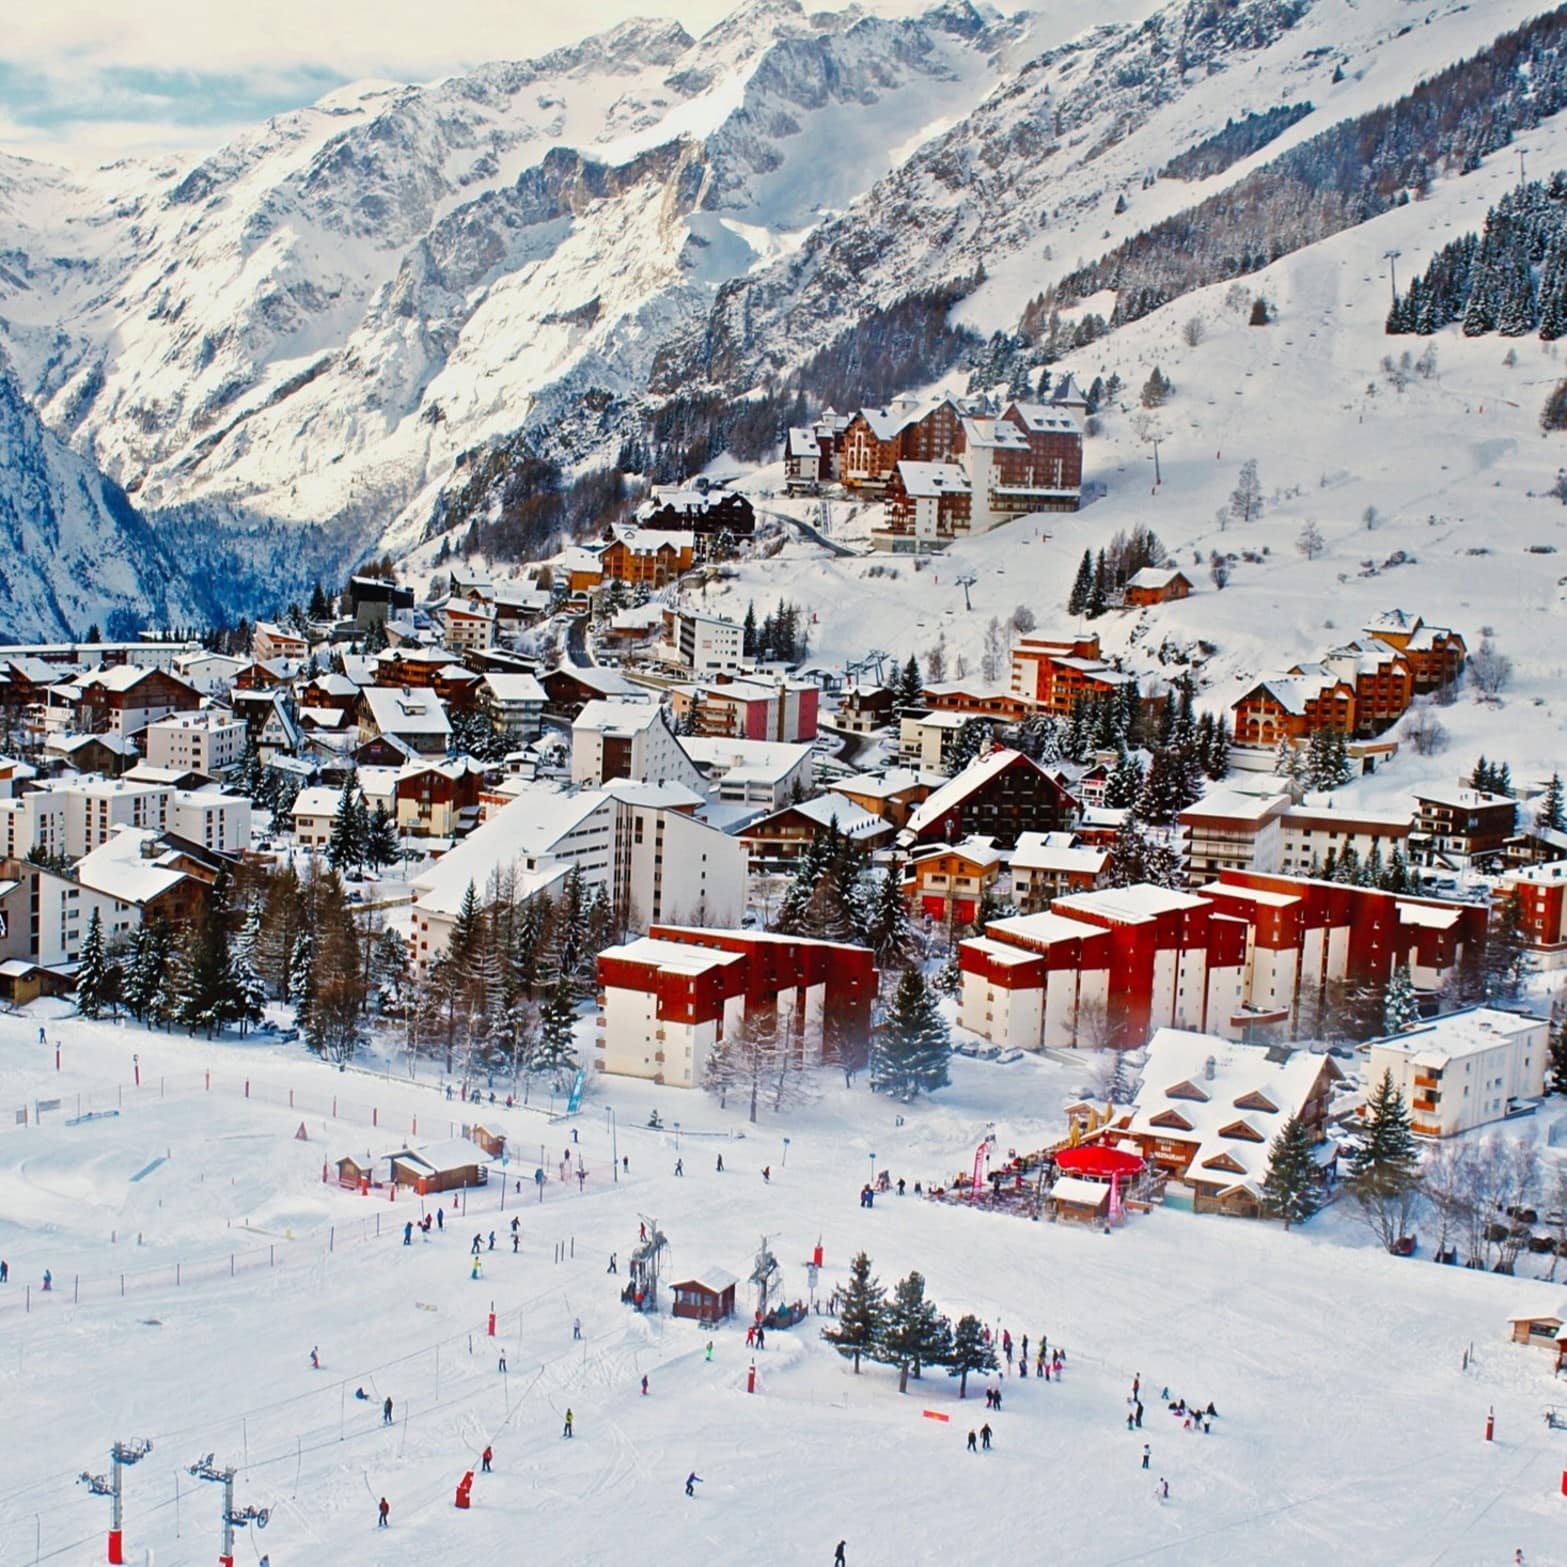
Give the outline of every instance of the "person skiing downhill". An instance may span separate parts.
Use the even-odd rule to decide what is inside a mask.
[[[968,1433],[967,1442],[967,1450],[970,1452],[977,1452],[977,1433],[972,1430]]]
[[[310,1353],[310,1362],[313,1369],[320,1369],[320,1363],[317,1347],[313,1347]]]
[[[683,1177],[683,1159],[677,1159],[674,1172],[677,1177]]]
[[[701,1477],[693,1471],[688,1474],[685,1486],[685,1494],[689,1497],[694,1497],[695,1494],[694,1487],[697,1483],[701,1483]]]
[[[987,1451],[990,1450],[993,1432],[988,1422],[981,1427],[980,1432],[982,1448]]]
[[[493,1454],[491,1447],[487,1445],[481,1456],[481,1468],[483,1473],[490,1473]]]
[[[716,1169],[717,1173],[724,1173],[724,1163],[723,1156],[720,1152],[717,1157]]]
[[[383,1406],[383,1425],[390,1426],[393,1422],[393,1401],[389,1395],[385,1400]]]
[[[405,1222],[403,1236],[403,1246],[410,1246],[413,1223],[411,1220]]]

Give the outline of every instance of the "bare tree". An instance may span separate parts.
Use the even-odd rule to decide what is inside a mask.
[[[1428,702],[1420,702],[1414,707],[1405,725],[1404,733],[1416,754],[1423,757],[1435,755],[1445,748],[1448,738],[1448,732]]]
[[[1210,577],[1216,590],[1222,591],[1227,584],[1230,574],[1230,567],[1228,559],[1218,551],[1214,550],[1210,553],[1209,560]]]
[[[1464,1231],[1472,1194],[1471,1153],[1472,1145],[1459,1140],[1448,1140],[1440,1144],[1427,1156],[1422,1169],[1422,1183],[1426,1197],[1434,1210],[1438,1227],[1435,1256],[1438,1261],[1446,1254],[1455,1236]]]
[[[1203,342],[1206,334],[1205,324],[1200,317],[1193,316],[1187,319],[1182,328],[1182,337],[1187,346],[1195,348]]]
[[[1011,623],[1013,628],[1018,634],[1026,635],[1035,629],[1038,623],[1034,611],[1025,604],[1018,604],[1012,613]]]
[[[1512,659],[1498,651],[1491,637],[1485,636],[1478,647],[1469,655],[1468,670],[1470,682],[1485,700],[1495,700],[1510,682],[1513,671]]]
[[[704,1067],[703,1086],[725,1106],[730,1092],[746,1097],[750,1122],[755,1123],[764,1097],[770,1099],[775,1112],[808,1097],[808,1086],[796,1040],[791,1037],[790,1023],[769,1012],[748,1012],[740,1024],[709,1048]]]
[[[1325,541],[1315,519],[1307,519],[1296,538],[1295,547],[1307,560],[1314,560],[1323,553],[1326,547]]]
[[[1242,466],[1236,487],[1231,496],[1229,509],[1231,517],[1238,522],[1251,523],[1261,516],[1263,508],[1263,495],[1256,459],[1248,459]]]
[[[1006,633],[999,618],[992,616],[986,628],[981,663],[982,678],[988,683],[995,683],[1008,664],[1010,648]]]

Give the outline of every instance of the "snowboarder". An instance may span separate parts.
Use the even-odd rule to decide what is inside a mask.
[[[389,1503],[385,1497],[380,1499],[379,1506],[378,1527],[385,1528],[389,1526]]]
[[[369,1395],[362,1386],[356,1389],[354,1396],[357,1401],[369,1401]]]
[[[764,1181],[764,1183],[770,1183],[770,1166],[764,1166],[761,1173]]]
[[[403,1236],[403,1246],[411,1246],[411,1236],[414,1222],[410,1220],[405,1222]]]
[[[580,1317],[573,1318],[573,1341],[581,1340],[582,1335]]]
[[[685,1485],[685,1494],[689,1497],[694,1497],[694,1485],[701,1482],[701,1477],[693,1471],[688,1476]]]
[[[846,1555],[845,1557],[846,1543],[844,1540],[840,1540],[837,1544],[833,1561],[833,1567],[846,1567]]]
[[[313,1347],[310,1353],[310,1360],[312,1369],[320,1369],[320,1363],[317,1347]]]
[[[724,1162],[722,1154],[720,1153],[717,1155],[716,1168],[717,1173],[724,1173]]]
[[[1149,1443],[1144,1443],[1142,1451],[1142,1470],[1148,1470],[1150,1466],[1151,1449]]]
[[[481,1472],[486,1473],[491,1473],[491,1463],[493,1455],[492,1448],[487,1445],[481,1456]]]
[[[649,1378],[645,1373],[641,1379],[641,1392],[642,1396],[647,1396],[649,1391]]]
[[[970,1452],[977,1452],[977,1434],[973,1429],[968,1433],[967,1440],[967,1450]]]
[[[393,1422],[393,1399],[389,1396],[384,1400],[383,1409],[383,1426],[390,1426]]]
[[[568,1407],[565,1413],[562,1434],[563,1438],[573,1438],[574,1416],[572,1410]]]
[[[674,1172],[677,1177],[683,1177],[683,1159],[677,1158]]]
[[[981,1427],[980,1432],[982,1446],[985,1451],[990,1450],[993,1432],[988,1422]]]

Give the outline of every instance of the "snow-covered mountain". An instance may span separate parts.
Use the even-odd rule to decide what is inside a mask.
[[[585,460],[616,433],[582,412],[711,383],[732,395],[790,376],[815,353],[922,290],[948,290],[965,326],[1012,332],[1028,299],[1129,236],[1233,184],[1336,121],[1367,114],[1541,9],[1529,0],[1435,0],[1113,0],[1094,9],[1007,18],[967,2],[808,14],[797,0],[753,0],[698,40],[672,21],[633,21],[532,62],[500,63],[426,86],[361,82],[257,128],[194,166],[123,164],[72,174],[0,156],[0,341],[28,403],[50,431],[124,490],[201,586],[189,599],[222,610],[268,608],[310,572],[423,538],[444,492],[471,471],[471,456],[519,433],[555,434],[554,455]],[[1198,179],[1157,178],[1169,161],[1244,114],[1297,113],[1273,141]],[[30,624],[59,623],[40,598]]]

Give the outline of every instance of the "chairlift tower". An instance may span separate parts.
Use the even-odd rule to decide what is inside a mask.
[[[224,1488],[222,1544],[218,1567],[234,1567],[234,1529],[254,1522],[258,1529],[265,1529],[270,1516],[270,1509],[249,1506],[237,1511],[234,1506],[234,1479],[237,1471],[233,1465],[220,1470],[214,1463],[214,1455],[210,1453],[188,1468],[194,1478],[223,1484]]]
[[[970,588],[977,583],[977,577],[971,573],[965,573],[955,578],[955,584],[963,589],[965,598],[965,607],[967,612],[972,613],[972,606],[970,596]]]
[[[110,1497],[111,1502],[111,1522],[107,1545],[107,1561],[116,1567],[124,1562],[123,1549],[123,1469],[138,1462],[151,1451],[153,1445],[150,1439],[138,1439],[131,1442],[116,1442],[111,1449],[111,1470],[108,1476],[82,1472],[78,1482],[86,1484],[91,1494]]]

